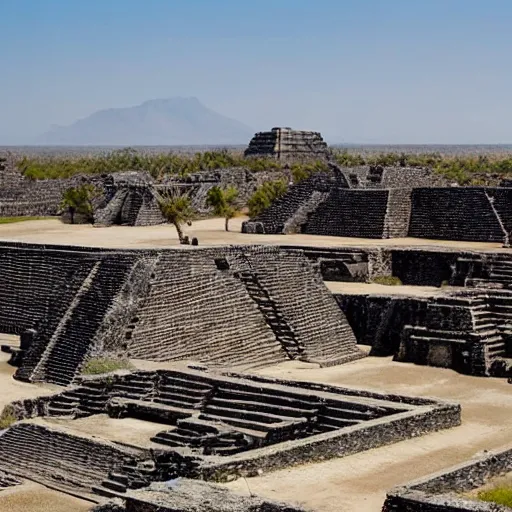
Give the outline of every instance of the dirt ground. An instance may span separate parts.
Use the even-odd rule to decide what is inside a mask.
[[[301,363],[291,362],[260,370],[256,373],[280,378],[315,381],[347,387],[369,389],[379,392],[393,392],[406,395],[438,398],[460,403],[462,407],[462,426],[404,441],[347,457],[275,472],[255,478],[230,482],[228,487],[241,493],[253,492],[274,499],[298,503],[319,512],[380,512],[387,491],[396,486],[462,462],[485,450],[500,448],[512,442],[512,389],[505,379],[493,379],[464,376],[449,370],[393,362],[388,358],[370,357],[344,365],[320,369]]]
[[[425,286],[419,286],[401,285],[397,286],[383,285],[375,283],[343,282],[338,282],[328,281],[324,283],[332,293],[347,294],[345,295],[356,294],[386,295],[384,296],[394,295],[420,297],[431,297],[444,295],[448,291],[460,290],[462,288],[454,287],[442,287],[444,288]]]
[[[74,420],[53,418],[35,419],[32,422],[65,428],[71,432],[96,436],[110,441],[136,447],[147,448],[161,448],[161,446],[150,441],[151,437],[164,430],[170,430],[173,428],[166,424],[144,421],[133,418],[129,418],[117,419],[108,417],[104,414]]]
[[[25,484],[5,489],[0,491],[0,512],[85,512],[90,510],[94,504],[90,502],[46,488],[33,482],[27,482]]]
[[[139,227],[116,226],[100,228],[89,225],[69,225],[61,223],[59,219],[50,219],[14,223],[0,225],[0,240],[21,241],[39,243],[76,245],[115,248],[143,248],[179,246],[175,228],[170,225]],[[242,223],[248,217],[237,217],[230,222],[230,232],[224,231],[224,220],[217,218],[194,222],[191,227],[186,227],[185,232],[190,238],[197,237],[200,245],[243,244],[271,244],[308,245],[322,247],[334,246],[397,247],[403,246],[440,247],[458,249],[462,248],[480,250],[502,250],[501,244],[493,243],[444,241],[410,238],[400,238],[387,240],[304,235],[261,235],[240,233]]]
[[[0,352],[0,412],[8,403],[25,398],[31,398],[51,394],[62,388],[48,384],[31,384],[15,380],[11,377],[15,372],[16,368],[7,363],[11,355]],[[0,344],[16,342],[18,337],[9,337],[0,333]]]

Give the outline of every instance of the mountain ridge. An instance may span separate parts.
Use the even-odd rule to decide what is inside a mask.
[[[247,144],[255,131],[239,121],[223,115],[207,107],[195,97],[174,97],[147,100],[138,105],[127,107],[113,107],[99,110],[66,126],[54,126],[38,138],[36,143],[46,145],[96,145],[100,146],[153,145],[225,145]]]

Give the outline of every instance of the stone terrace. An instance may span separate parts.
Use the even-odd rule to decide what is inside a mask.
[[[122,493],[128,488],[138,488],[143,483],[177,476],[221,480],[231,476],[258,474],[258,470],[273,471],[284,467],[349,455],[359,451],[459,425],[461,409],[455,404],[307,383],[233,374],[225,375],[185,369],[173,371],[137,372],[103,378],[84,378],[82,385],[38,401],[13,403],[19,418],[39,416],[68,418],[65,427],[73,429],[73,418],[105,413],[114,418],[135,418],[168,426],[153,437],[152,458],[146,450],[107,440],[93,439],[85,434],[69,433],[42,418],[18,423],[0,438],[0,468],[43,482],[56,478],[61,484],[88,494],[92,489],[101,494]],[[59,472],[52,476],[51,467],[58,452],[62,461],[60,465],[69,475]],[[89,452],[89,461],[82,459],[85,452]]]

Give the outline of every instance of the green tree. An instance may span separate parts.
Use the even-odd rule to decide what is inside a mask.
[[[194,211],[191,205],[191,201],[189,195],[183,192],[177,187],[173,187],[162,193],[157,193],[157,200],[162,214],[165,220],[175,226],[180,243],[184,243],[183,225],[192,221],[194,215]]]
[[[87,222],[93,222],[94,216],[94,210],[93,201],[100,195],[100,191],[92,184],[84,184],[79,186],[66,189],[63,194],[61,204],[61,208],[66,209],[70,216],[71,225],[75,223],[75,215],[80,214],[85,218]]]
[[[216,216],[224,217],[225,221],[225,230],[229,232],[229,220],[236,216],[238,212],[238,210],[235,203],[238,196],[238,191],[235,187],[230,186],[225,189],[223,189],[218,186],[213,186],[208,192],[206,200],[206,204],[212,207],[213,211]]]
[[[283,196],[287,190],[287,183],[283,180],[278,180],[265,182],[259,187],[258,187],[249,200],[248,203],[250,217],[256,217],[269,207],[277,199]]]

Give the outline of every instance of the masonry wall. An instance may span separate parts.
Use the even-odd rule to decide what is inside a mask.
[[[420,238],[491,242],[504,242],[506,235],[504,231],[500,212],[507,210],[507,205],[512,205],[512,195],[504,189],[493,189],[481,187],[453,187],[451,188],[422,188],[414,189],[412,193],[412,206],[409,236]],[[499,203],[499,210],[494,206],[494,202]],[[507,224],[510,220],[508,214],[505,220]],[[497,194],[497,200],[492,198]]]
[[[277,361],[286,359],[275,337],[241,283],[219,270],[215,264],[215,258],[224,256],[224,250],[185,250],[162,253],[155,267],[151,288],[137,315],[139,319],[134,328],[128,346],[130,357],[160,361],[190,359],[220,364],[226,364],[238,362],[257,363],[267,359]]]
[[[502,476],[512,471],[512,449],[510,447],[498,452],[490,452],[459,465],[415,481],[405,486],[394,489],[388,493],[381,512],[506,512],[510,508],[492,503],[488,503],[469,498],[463,495],[475,489],[481,487],[493,477]]]
[[[128,350],[131,357],[155,360],[195,359],[213,364],[246,365],[265,365],[287,359],[287,354],[278,340],[279,332],[274,329],[291,328],[298,341],[304,345],[307,357],[320,360],[326,364],[361,357],[348,323],[337,307],[332,297],[302,253],[271,248],[244,248],[187,250],[162,252],[155,267],[149,293],[138,313],[138,319],[130,336]],[[266,312],[258,307],[258,300],[253,299],[241,280],[233,272],[244,272],[245,268],[250,275],[254,274],[274,305],[275,311],[269,321]],[[284,326],[271,327],[277,314]],[[217,266],[216,260],[224,261],[227,267]]]
[[[402,332],[405,325],[416,325],[422,322],[426,312],[428,299],[423,299],[411,297],[399,297],[368,295],[351,295],[336,294],[335,297],[340,307],[345,314],[349,323],[353,330],[359,344],[372,346],[370,356],[386,356],[395,355],[400,347]]]
[[[362,190],[337,188],[332,189],[326,200],[318,206],[316,210],[309,215],[307,223],[303,227],[302,232],[308,234],[348,237],[375,238],[385,238],[385,223],[387,211],[389,190]]]

